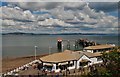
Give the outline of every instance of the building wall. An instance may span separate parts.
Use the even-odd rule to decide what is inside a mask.
[[[97,57],[94,57],[90,58],[85,55],[83,55],[77,62],[77,67],[75,68],[79,69],[80,65],[80,61],[83,59],[86,59],[90,61],[92,63],[88,63],[88,65],[94,65],[92,64],[102,63],[104,61],[102,59],[100,60],[97,59]]]
[[[85,55],[83,55],[79,60],[75,61],[74,60],[74,65],[67,68],[70,70],[73,69],[77,68],[75,69],[79,69],[80,65],[81,65],[80,62],[82,59],[85,59],[90,61],[92,63],[87,64],[90,65],[103,62],[102,60],[98,60],[97,57],[94,57],[90,58]],[[52,71],[59,72],[60,71],[59,67],[57,70],[56,68],[56,64],[53,64]],[[45,64],[44,62],[43,65]]]
[[[56,64],[53,64],[52,71],[56,71]]]
[[[93,53],[93,50],[86,50],[84,51],[89,52]]]
[[[104,62],[103,61],[102,59],[98,61],[97,57],[92,57],[94,58],[90,58],[91,62],[90,65],[100,63]]]
[[[91,58],[90,59],[92,64],[95,64],[97,62],[97,58],[95,57]]]
[[[67,68],[70,69],[68,70],[75,69],[76,65],[76,61],[74,61],[74,65]]]
[[[56,69],[56,64],[53,64],[52,71],[59,72],[60,72],[60,68]],[[70,67],[68,67],[69,70],[74,69],[75,69],[76,65],[76,61],[74,61],[74,65]]]
[[[90,58],[85,55],[83,55],[77,62],[77,68],[78,70],[80,66],[80,62],[82,59],[86,59],[90,61],[92,60],[90,59],[88,59]]]

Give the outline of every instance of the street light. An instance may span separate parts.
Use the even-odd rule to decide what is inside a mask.
[[[33,46],[35,47],[35,59],[36,61],[36,56],[37,46]]]
[[[51,51],[52,47],[49,47],[49,54],[51,54]]]
[[[75,52],[75,44],[73,44],[74,50]]]
[[[64,50],[64,44],[62,44],[62,53]]]

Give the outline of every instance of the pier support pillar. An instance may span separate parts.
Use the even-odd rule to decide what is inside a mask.
[[[60,51],[61,53],[62,49],[62,40],[60,39],[58,39],[57,43],[57,47],[58,51]]]

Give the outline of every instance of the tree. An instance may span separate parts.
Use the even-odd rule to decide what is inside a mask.
[[[94,76],[101,77],[120,77],[120,47],[119,47],[117,48],[116,48],[111,51],[106,53],[107,52],[102,53],[103,65],[102,67],[97,68],[97,71],[91,72],[87,75],[90,75],[87,77],[96,77]]]
[[[109,76],[113,76],[120,77],[120,53],[116,47],[114,50],[108,53],[103,53],[102,58],[103,56],[103,59],[107,72],[105,72],[109,74]]]

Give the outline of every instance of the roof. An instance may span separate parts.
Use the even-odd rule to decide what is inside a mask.
[[[90,57],[97,57],[102,55],[101,52],[97,52],[93,53],[89,52],[78,51],[76,52],[82,53],[87,56]]]
[[[68,61],[77,60],[81,57],[82,57],[83,54],[78,53],[73,51],[67,50],[63,51],[65,52],[54,53],[47,56],[41,57],[40,60],[44,62],[56,63],[60,63]]]
[[[92,50],[101,49],[112,48],[116,46],[109,44],[105,44],[107,45],[102,45],[90,46],[83,48],[87,50],[87,49]]]
[[[85,52],[83,53],[89,57],[97,57],[102,55],[101,52],[92,53],[90,52]]]
[[[82,57],[84,55],[86,55],[88,57],[97,57],[103,55],[99,52],[93,53],[89,52],[77,51],[76,52],[68,50],[63,51],[65,52],[54,53],[40,58],[40,59],[42,62],[53,63],[61,63],[69,61],[81,59],[79,58]]]

